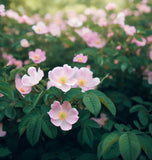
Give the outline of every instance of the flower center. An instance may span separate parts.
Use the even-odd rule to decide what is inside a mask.
[[[82,79],[78,81],[78,85],[83,87],[84,85],[85,87],[86,81]]]
[[[40,32],[41,32],[41,28],[37,28],[37,31]]]
[[[63,84],[67,83],[67,78],[66,77],[62,77],[59,79],[59,83]]]
[[[26,42],[24,42],[24,47],[27,47],[28,45],[28,43]]]
[[[96,43],[98,45],[102,42],[99,40],[97,40]]]
[[[125,29],[128,30],[129,28],[129,26],[125,26]]]
[[[39,59],[39,55],[36,55],[35,54],[34,59],[38,60]]]
[[[21,86],[20,90],[21,92],[25,92],[25,91]]]
[[[82,58],[78,58],[78,61],[81,62],[82,62],[83,59]]]
[[[66,113],[62,111],[62,112],[59,113],[58,116],[60,120],[62,120],[66,119],[67,115],[67,113]]]

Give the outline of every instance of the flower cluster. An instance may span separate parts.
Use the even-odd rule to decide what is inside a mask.
[[[48,76],[49,80],[47,84],[47,88],[54,86],[60,89],[65,92],[69,91],[72,88],[80,87],[82,90],[82,92],[84,92],[90,89],[94,89],[100,83],[100,79],[98,78],[93,78],[93,72],[88,69],[89,68],[83,67],[79,69],[76,67],[72,68],[66,64],[62,67],[56,67],[51,71],[49,71]]]
[[[97,48],[101,48],[104,47],[105,43],[106,44],[105,40],[100,38],[99,34],[96,32],[90,31],[92,30],[86,27],[84,27],[80,29],[75,29],[75,32],[86,42],[88,46]]]

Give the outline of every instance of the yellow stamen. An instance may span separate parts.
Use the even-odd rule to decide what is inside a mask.
[[[82,79],[78,81],[78,85],[83,87],[84,85],[85,87],[86,81]]]
[[[59,79],[59,83],[63,84],[67,83],[67,78],[66,77],[62,77]]]
[[[99,40],[97,40],[96,43],[98,45],[102,42]]]
[[[21,92],[25,92],[25,91],[21,86],[20,90]]]
[[[82,62],[83,59],[82,58],[78,58],[78,61],[81,62]]]
[[[26,42],[22,45],[25,47],[29,46],[28,45],[28,43]]]
[[[67,115],[67,113],[66,113],[62,111],[62,112],[59,113],[58,116],[60,120],[62,120],[66,119]]]
[[[34,58],[34,59],[38,60],[40,58],[39,55],[35,55]]]
[[[37,28],[37,31],[40,32],[41,32],[41,28]]]

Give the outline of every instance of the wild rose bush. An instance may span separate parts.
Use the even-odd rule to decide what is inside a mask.
[[[152,109],[152,69],[151,65],[152,57],[152,36],[151,19],[152,15],[150,2],[144,0],[140,1],[129,1],[131,7],[117,12],[117,4],[113,3],[108,3],[103,9],[88,8],[81,14],[71,11],[66,13],[62,12],[58,12],[54,15],[47,14],[43,19],[37,14],[30,17],[26,15],[21,15],[11,9],[5,9],[4,5],[0,3],[0,57],[0,122],[0,155],[1,159],[9,159],[54,160],[61,160],[65,159],[70,160],[92,160],[101,159],[118,160],[122,159],[127,160],[143,160],[152,159],[152,151],[151,147],[152,141],[152,117],[151,113]]]

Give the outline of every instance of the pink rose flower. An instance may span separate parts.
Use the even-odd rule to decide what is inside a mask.
[[[44,34],[48,32],[48,29],[46,25],[42,22],[38,22],[36,26],[35,24],[32,28],[35,32],[35,33],[40,34]]]
[[[136,33],[136,28],[133,26],[126,25],[123,27],[125,32],[126,32],[127,35],[132,36]]]
[[[108,38],[112,37],[113,35],[114,37],[114,33],[113,32],[109,32],[107,35]]]
[[[89,68],[83,67],[79,69],[76,74],[75,77],[77,79],[77,83],[76,83],[75,87],[79,87],[82,88],[82,92],[84,92],[88,90],[93,89],[100,83],[100,79],[98,78],[93,78],[93,72],[88,69]]]
[[[61,104],[57,101],[53,101],[55,102],[51,105],[51,109],[48,113],[49,117],[50,115],[51,121],[54,125],[58,127],[60,126],[62,130],[67,131],[71,129],[72,129],[72,125],[77,122],[79,118],[78,115],[78,111],[74,108],[72,108],[70,103],[68,101],[64,101],[62,105],[59,105]]]
[[[0,123],[0,137],[4,137],[6,135],[6,131],[3,131],[3,125],[4,124]]]
[[[85,57],[82,53],[77,55],[73,58],[73,62],[84,63],[86,63],[88,58],[86,55]]]
[[[19,23],[26,23],[30,25],[33,25],[35,23],[34,20],[33,20],[26,15],[22,15],[18,20]]]
[[[30,51],[29,54],[29,59],[30,59],[35,63],[37,64],[45,61],[46,60],[45,51],[43,51],[40,49],[36,49],[34,53],[34,51]]]
[[[39,67],[37,72],[35,67],[29,67],[28,70],[29,77],[26,73],[22,78],[22,83],[24,86],[28,86],[31,87],[39,83],[39,81],[43,78],[44,74],[44,73]]]
[[[2,4],[0,4],[0,16],[5,16],[5,6]]]
[[[116,47],[117,50],[121,50],[121,45],[120,45]]]
[[[142,41],[139,41],[134,38],[133,38],[131,42],[132,43],[136,43],[137,46],[145,46],[146,44],[146,39],[144,38],[142,38]]]
[[[29,94],[30,93],[32,88],[28,86],[24,86],[22,83],[22,81],[19,75],[17,74],[15,78],[15,84],[16,88],[22,95],[27,94]]]
[[[61,30],[58,24],[54,23],[51,23],[48,28],[48,31],[54,36],[58,36],[58,38],[61,34]]]
[[[99,124],[100,128],[105,125],[105,124],[108,119],[106,115],[107,114],[101,113],[100,116],[100,118],[90,118],[95,121]]]
[[[14,65],[16,65],[16,68],[21,68],[23,66],[23,62],[20,60],[16,60],[15,58]]]
[[[77,39],[73,36],[69,36],[68,38],[73,42]]]
[[[4,96],[1,92],[0,95],[0,97],[3,97]]]
[[[152,59],[152,49],[149,53],[149,57],[151,61]]]
[[[117,8],[117,5],[114,3],[110,2],[105,6],[107,7],[105,7],[107,11],[109,11],[113,10]]]
[[[66,64],[62,67],[56,67],[51,71],[49,71],[48,76],[50,81],[48,82],[47,87],[47,88],[51,88],[49,87],[54,86],[60,89],[64,92],[66,92],[70,90],[72,86],[76,84],[76,79],[74,77],[75,74],[77,69],[76,67],[74,68],[72,68]]]
[[[5,12],[7,17],[17,20],[20,18],[19,14],[11,9],[10,9]]]
[[[151,9],[151,7],[146,5],[147,4],[138,4],[137,7],[140,13],[150,13]]]
[[[67,21],[67,24],[72,27],[79,27],[83,25],[82,21],[77,17],[73,17],[71,18]]]
[[[152,72],[148,72],[147,76],[148,74],[148,84],[152,84]]]
[[[119,62],[116,58],[114,61],[114,64],[118,64]]]
[[[148,42],[151,43],[152,43],[152,35],[148,37],[147,38]]]
[[[26,48],[30,46],[28,41],[26,39],[22,39],[20,42],[21,46]]]
[[[119,24],[122,28],[124,26],[125,22],[125,14],[122,12],[118,13],[118,14],[114,21],[112,22],[115,24]]]

